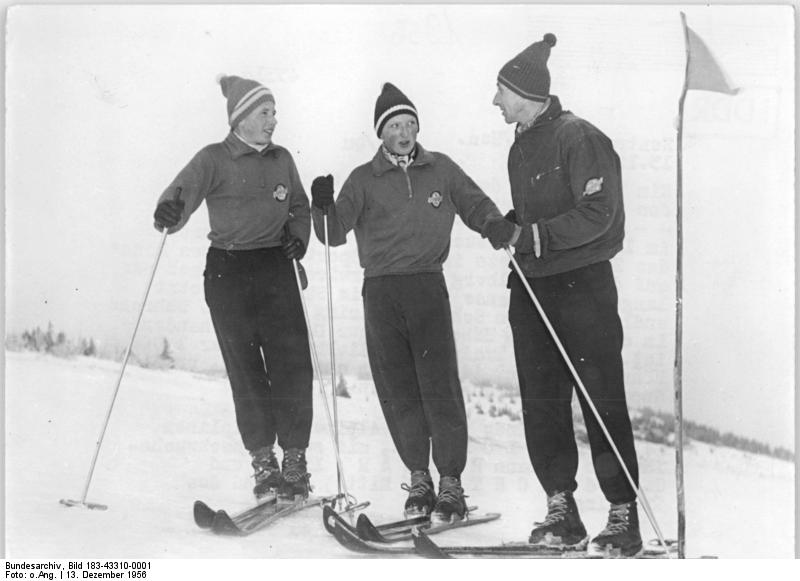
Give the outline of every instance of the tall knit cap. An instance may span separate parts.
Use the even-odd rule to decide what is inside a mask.
[[[217,79],[221,87],[222,93],[227,99],[227,109],[230,128],[235,128],[239,123],[243,119],[258,106],[267,101],[275,102],[274,96],[270,90],[254,80],[246,79],[237,76],[227,75],[219,75]]]
[[[523,98],[543,103],[549,95],[550,85],[550,76],[547,66],[547,61],[550,55],[551,48],[556,45],[556,38],[554,34],[546,33],[541,41],[535,42],[529,46],[503,66],[498,75],[498,81]]]
[[[391,83],[387,82],[383,85],[382,91],[376,101],[374,119],[374,126],[379,139],[384,125],[393,117],[402,114],[409,114],[415,117],[419,126],[419,121],[417,111],[410,99]]]

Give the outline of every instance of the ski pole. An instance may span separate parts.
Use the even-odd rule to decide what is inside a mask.
[[[637,497],[641,502],[646,514],[658,537],[659,541],[671,558],[671,554],[646,497],[643,488],[636,485],[619,451],[605,425],[564,347],[554,329],[510,249],[506,247],[505,249],[515,270],[523,284],[565,362],[601,428]]]
[[[334,443],[336,448],[339,449],[339,435],[338,408],[336,388],[336,374],[335,351],[333,320],[332,285],[332,276],[330,264],[330,250],[328,224],[328,214],[327,207],[323,209],[324,229],[325,261],[327,289],[328,319],[331,374],[333,419],[334,431]],[[337,481],[339,494],[341,494],[343,489],[342,476],[337,465]]]
[[[99,455],[100,450],[117,396],[119,391],[124,373],[130,356],[137,331],[142,318],[146,303],[160,258],[163,251],[168,233],[168,228],[164,226],[156,257],[154,261],[131,337],[124,355],[123,360],[113,393],[97,443],[81,500],[61,499],[60,503],[66,506],[78,506],[91,509],[106,510],[108,505],[86,502],[87,495]],[[182,188],[177,186],[174,201],[180,200]]]
[[[334,450],[337,469],[342,487],[342,494],[349,504],[347,511],[354,510],[355,500],[347,491],[339,448],[335,438],[333,423],[322,376],[320,369],[315,343],[311,329],[310,320],[304,295],[298,260],[294,259],[292,261],[304,316],[307,328],[309,343],[314,369],[316,373],[324,406],[328,426],[331,438],[334,444]]]

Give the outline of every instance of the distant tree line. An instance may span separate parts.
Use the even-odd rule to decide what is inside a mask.
[[[6,348],[13,351],[32,351],[52,354],[61,357],[66,357],[78,355],[91,356],[97,356],[97,347],[93,338],[86,339],[82,338],[76,342],[68,340],[64,332],[55,332],[52,322],[50,322],[45,332],[38,326],[33,329],[26,330],[19,335],[11,335],[6,338]]]
[[[684,433],[686,437],[692,440],[719,446],[724,446],[748,452],[770,456],[789,461],[794,461],[794,453],[786,448],[778,447],[772,447],[756,440],[739,436],[729,432],[722,433],[714,428],[688,420],[684,420]],[[675,440],[675,418],[672,414],[654,410],[646,407],[635,410],[631,418],[635,435],[641,439],[648,441],[673,445]]]
[[[85,356],[92,357],[102,357],[93,338],[81,338],[76,341],[68,339],[64,332],[56,332],[51,321],[45,331],[38,327],[6,337],[6,348],[11,351],[31,351],[45,353],[61,357]],[[794,462],[794,452],[782,447],[772,447],[756,440],[739,436],[729,432],[722,433],[717,429],[691,421],[684,420],[684,433],[687,438],[696,441],[774,457]],[[635,436],[639,439],[672,446],[675,441],[675,419],[673,414],[645,407],[631,410],[631,419]],[[467,395],[467,403],[471,403],[476,412],[481,415],[487,413],[480,404],[488,394],[488,415],[492,417],[506,416],[512,421],[522,421],[519,403],[512,394],[518,393],[517,387],[510,384],[495,386],[499,399],[495,403],[492,386],[488,381],[479,381],[479,391]],[[142,367],[175,368],[175,360],[168,340],[164,338],[160,354],[154,359],[142,360],[132,352],[131,360]],[[582,441],[588,441],[580,412],[577,408],[574,413],[576,437]],[[340,374],[336,387],[336,396],[350,398],[346,379]],[[125,353],[117,353],[106,358],[121,360]]]
[[[14,334],[6,336],[6,348],[10,351],[30,351],[44,353],[64,358],[79,356],[95,357],[119,360],[124,356],[124,352],[115,353],[104,356],[98,352],[98,347],[93,337],[85,338],[81,337],[76,341],[68,338],[64,332],[56,332],[52,323],[49,322],[46,330],[42,330],[39,326],[29,330],[25,330],[20,334]],[[131,353],[130,359],[141,367],[166,368],[175,368],[175,361],[168,340],[164,337],[162,350],[155,359],[142,359]]]
[[[465,392],[465,399],[469,408],[479,415],[487,414],[491,417],[507,417],[512,421],[522,421],[521,406],[515,399],[520,390],[516,385],[509,383],[492,383],[486,379],[477,381],[474,388]],[[718,430],[696,422],[684,420],[684,432],[686,439],[718,446],[724,446],[752,453],[770,456],[794,463],[794,452],[782,447],[772,447],[756,440],[739,436],[729,432],[722,433]],[[675,442],[675,419],[673,414],[646,408],[631,408],[631,420],[635,437],[640,440],[672,446]],[[575,436],[580,442],[589,443],[581,411],[577,405],[573,405],[573,416]]]

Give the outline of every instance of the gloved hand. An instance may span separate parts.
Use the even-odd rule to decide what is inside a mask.
[[[283,237],[281,241],[282,243],[282,249],[285,256],[289,260],[298,260],[302,259],[306,251],[304,244],[300,239],[291,235]]]
[[[517,217],[515,210],[511,209],[505,216],[505,219],[521,226],[521,231],[518,238],[513,245],[516,251],[517,252],[523,254],[536,252],[532,229],[532,225],[524,225],[518,224]],[[537,253],[537,258],[541,257]]]
[[[172,227],[179,223],[182,217],[185,206],[184,200],[165,200],[158,204],[154,214],[155,223],[159,230]]]
[[[333,205],[334,201],[334,191],[333,178],[330,174],[326,176],[320,176],[314,179],[311,187],[312,201],[313,205],[319,208],[325,212],[329,206]]]
[[[514,222],[510,221],[506,218],[498,218],[489,222],[484,229],[484,236],[489,239],[492,246],[495,250],[509,246],[515,237],[515,234],[519,228]]]

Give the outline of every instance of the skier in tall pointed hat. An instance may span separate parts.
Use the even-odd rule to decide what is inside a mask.
[[[154,217],[156,228],[173,234],[181,229],[205,200],[211,225],[204,278],[204,292],[232,391],[236,421],[243,445],[250,454],[255,481],[253,492],[260,502],[277,495],[286,499],[308,495],[309,485],[306,456],[312,421],[312,369],[307,328],[291,262],[304,257],[311,230],[309,202],[290,151],[272,142],[277,123],[275,97],[269,89],[255,80],[224,74],[217,79],[227,103],[228,134],[223,141],[203,147],[178,174],[159,198]],[[275,443],[284,451],[280,466],[275,451]],[[175,201],[171,193],[181,187],[182,199]]]
[[[514,142],[508,154],[508,171],[514,208],[505,218],[521,230],[513,246],[509,315],[522,402],[526,442],[532,467],[547,497],[547,515],[530,533],[529,543],[579,549],[588,545],[595,551],[613,551],[623,556],[633,556],[642,550],[636,499],[644,500],[638,482],[638,464],[624,389],[622,351],[623,330],[618,311],[618,298],[611,260],[623,247],[625,221],[620,161],[610,139],[593,125],[563,108],[557,96],[552,94],[548,60],[557,38],[550,32],[507,62],[499,71],[493,104],[499,107],[506,123],[515,125]],[[588,434],[595,474],[610,508],[606,527],[590,541],[574,496],[577,486],[578,451],[573,430],[571,402],[576,387]]]

